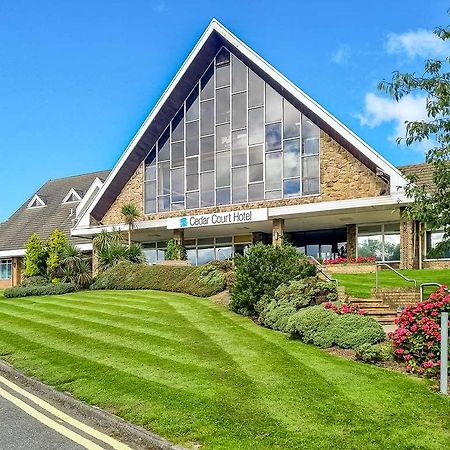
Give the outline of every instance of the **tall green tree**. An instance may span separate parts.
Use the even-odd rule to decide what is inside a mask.
[[[450,51],[448,56],[442,59],[431,59],[424,61],[424,74],[394,72],[391,81],[382,81],[379,85],[379,89],[389,94],[397,101],[410,94],[423,94],[426,98],[427,120],[406,122],[406,136],[397,140],[400,144],[403,140],[407,146],[424,141],[432,142],[432,148],[426,152],[425,161],[433,167],[433,188],[417,184],[417,176],[408,176],[408,183],[405,190],[407,195],[415,200],[406,210],[406,214],[412,219],[419,220],[432,229],[444,229],[444,240],[439,245],[438,251],[443,252],[450,247],[450,101],[450,74],[449,70],[450,56]],[[450,26],[438,28],[434,31],[437,37],[446,43],[450,40]]]
[[[123,205],[121,209],[121,213],[125,221],[125,222],[128,226],[128,246],[131,247],[131,238],[132,230],[136,221],[140,216],[140,214],[137,208],[134,204],[130,203],[128,203]]]
[[[39,276],[37,275],[46,276],[46,265],[47,253],[46,249],[44,245],[35,232],[30,237],[26,245],[25,262],[25,270],[24,272],[26,277]]]
[[[64,233],[58,229],[54,229],[49,238],[47,242],[47,250],[48,254],[47,261],[47,269],[49,276],[53,278],[53,277],[57,276],[57,273],[60,266],[61,258],[64,250],[67,243],[67,239]]]

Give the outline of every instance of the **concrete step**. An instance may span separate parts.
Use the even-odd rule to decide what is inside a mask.
[[[382,299],[374,298],[361,298],[349,297],[349,302],[355,304],[364,304],[369,303],[378,304],[382,304],[383,302],[383,300]]]
[[[388,305],[380,304],[382,305],[359,305],[361,309],[368,312],[375,311],[392,311],[390,306]]]

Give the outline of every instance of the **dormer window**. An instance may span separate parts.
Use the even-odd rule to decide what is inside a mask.
[[[62,202],[64,204],[70,203],[79,202],[82,200],[82,197],[79,192],[72,188],[65,197]]]
[[[44,198],[41,197],[37,194],[35,194],[28,204],[27,208],[31,209],[36,208],[42,207],[46,206],[46,202]]]

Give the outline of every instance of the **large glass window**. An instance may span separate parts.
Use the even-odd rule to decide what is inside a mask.
[[[0,279],[3,280],[8,280],[12,278],[12,261],[9,259],[1,259],[0,262]]]
[[[215,58],[157,141],[145,163],[144,188],[144,209],[146,214],[164,211],[243,202],[318,194],[320,190],[320,163],[319,159],[320,139],[319,128],[281,95],[228,50],[222,47]]]
[[[400,261],[400,234],[399,223],[391,223],[389,224],[365,225],[358,226],[357,247],[357,256],[366,257],[374,256],[379,261]]]
[[[444,235],[444,231],[440,230],[434,230],[432,231],[427,231],[426,236],[426,257],[430,259],[442,259],[440,258],[450,259],[450,249],[439,249],[439,244],[443,241]]]

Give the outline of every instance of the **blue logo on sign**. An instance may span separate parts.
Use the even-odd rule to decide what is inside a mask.
[[[188,225],[188,221],[186,217],[182,217],[180,220],[180,226],[183,227],[187,227]]]

